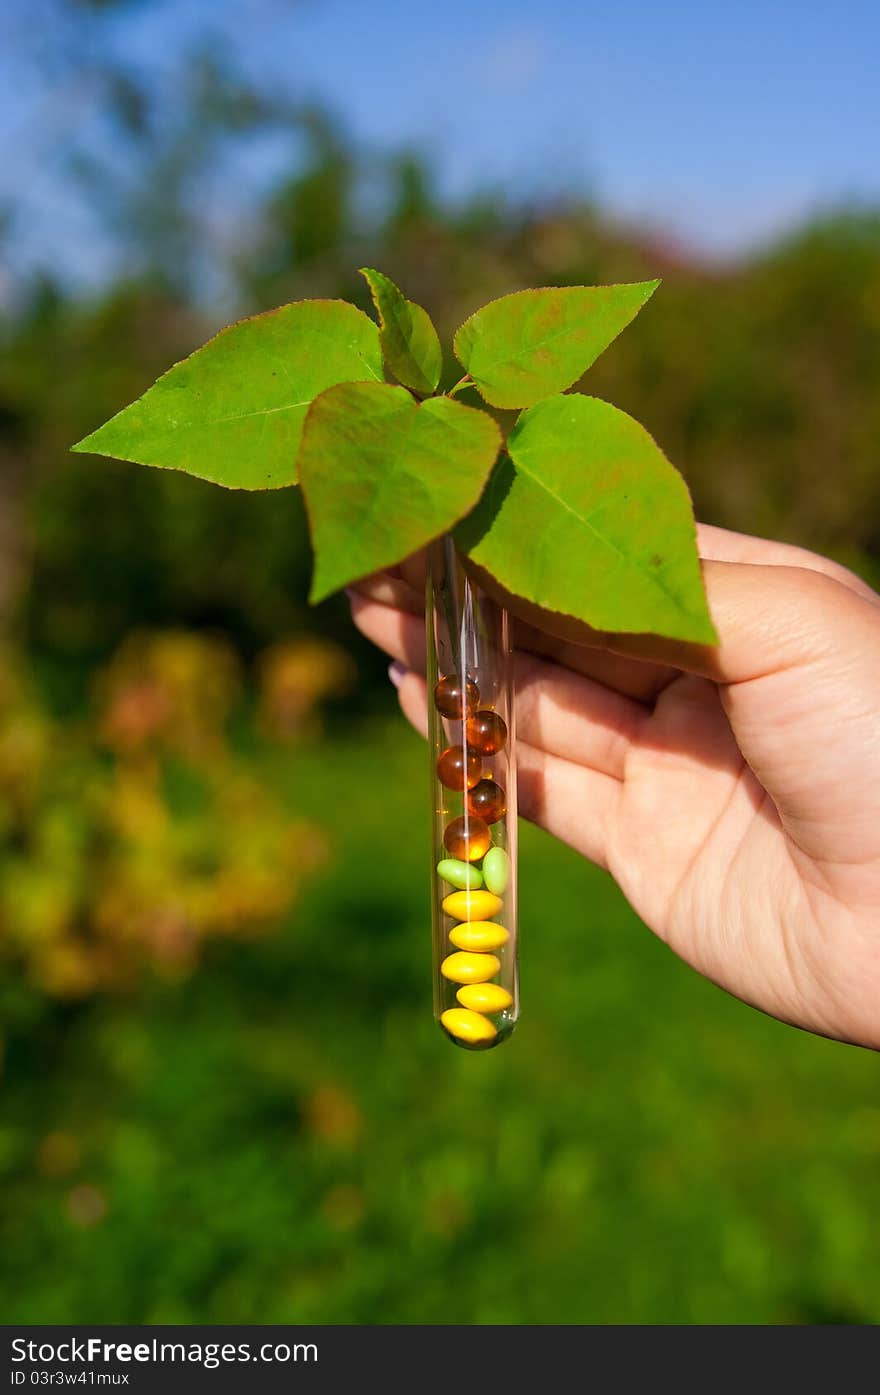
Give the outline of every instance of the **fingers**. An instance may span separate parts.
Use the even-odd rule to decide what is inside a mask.
[[[375,574],[363,579],[348,589],[347,593],[351,602],[358,597],[401,610],[408,614],[422,615],[424,611],[424,596],[422,591],[418,590],[398,574],[389,572]]]
[[[516,661],[517,729],[525,741],[535,749],[600,772],[617,780],[624,779],[627,754],[649,716],[647,710],[638,703],[589,678],[531,655],[517,654]]]
[[[544,657],[640,703],[651,704],[676,675],[677,670],[668,666],[621,654],[577,640],[567,640],[547,633],[536,625],[517,618],[514,624],[514,638],[517,649],[526,653]]]
[[[707,594],[720,639],[712,650],[641,636],[616,636],[613,642],[715,680],[739,750],[770,797],[792,843],[817,864],[822,864],[836,889],[848,879],[847,863],[865,880],[858,864],[874,855],[880,781],[877,735],[877,694],[880,690],[880,607],[824,573],[810,569],[710,561],[703,564]]]
[[[681,668],[724,681],[728,657],[715,650],[636,635],[616,635],[600,632],[573,618],[549,612],[504,592],[489,575],[479,572],[480,583],[515,614],[516,647],[545,656],[641,702],[653,702]],[[709,606],[719,629],[716,606],[724,606],[730,589],[717,568],[726,564],[755,568],[762,574],[747,583],[740,572],[741,586],[754,592],[778,582],[780,588],[787,586],[795,599],[809,590],[811,579],[821,579],[880,609],[880,596],[846,568],[807,550],[705,525],[698,525],[698,540],[707,592],[712,581],[715,595],[709,592]]]
[[[520,617],[514,620],[514,642],[518,650],[546,658],[638,701],[651,703],[674,676],[675,669],[623,656],[581,642],[584,627],[574,621],[569,622],[581,635],[581,640],[568,640],[541,628],[539,609],[524,602],[512,601],[522,613],[531,613],[536,619],[534,624]],[[355,622],[367,636],[394,657],[404,659],[414,667],[424,669],[424,638],[417,644],[413,642],[416,628],[377,626],[378,614],[366,610],[365,601],[396,611],[407,617],[419,617],[419,628],[424,608],[423,591],[412,585],[395,571],[369,576],[347,590]],[[411,657],[407,658],[402,649],[404,643]],[[370,622],[370,630],[365,629],[361,621]]]
[[[615,778],[560,758],[533,746],[527,741],[517,740],[518,799],[519,812],[606,869],[622,787]],[[405,716],[422,736],[427,736],[427,700],[425,679],[409,670],[394,675],[401,707]]]
[[[479,573],[480,584],[510,608],[515,618],[515,642],[518,649],[546,658],[639,702],[652,703],[681,668],[724,682],[742,681],[760,654],[783,653],[794,634],[779,608],[799,607],[806,596],[825,585],[844,592],[875,610],[880,609],[880,597],[846,568],[802,549],[704,525],[697,526],[710,609],[723,638],[718,650],[644,635],[614,635],[597,631],[572,618],[547,611],[506,593],[487,574]],[[417,555],[395,571],[365,579],[355,593],[412,616],[421,615],[423,604],[424,559]],[[754,617],[766,610],[765,619],[758,627],[765,636],[756,649],[755,619],[742,631],[743,608]],[[742,639],[738,649],[733,639],[737,632]]]
[[[585,856],[604,870],[609,869],[623,786],[620,781],[598,771],[566,761],[523,742],[518,744],[517,761],[520,811],[525,818],[541,827]]]
[[[626,755],[648,714],[641,705],[584,676],[531,655],[517,654],[515,660],[517,703],[517,725],[520,738],[536,749],[600,772],[618,780],[623,778]],[[366,636],[408,669],[423,673],[425,665],[425,635],[420,619],[358,596],[352,602],[356,624]]]
[[[826,575],[867,599],[880,603],[880,597],[857,575],[842,565],[802,547],[764,539],[705,524],[697,524],[699,554],[702,559],[773,566],[798,567]]]
[[[424,673],[426,665],[426,642],[424,618],[397,608],[392,604],[372,600],[359,593],[349,593],[353,620],[357,627],[365,636],[394,659],[402,663],[408,668]]]
[[[404,669],[397,677],[391,676],[398,689],[398,699],[404,715],[417,732],[426,740],[428,736],[428,722],[425,678],[409,670]]]
[[[709,560],[702,564],[709,608],[720,640],[717,646],[704,646],[647,635],[608,635],[607,645],[616,653],[668,665],[726,684],[740,684],[817,658],[841,630],[846,630],[848,644],[876,639],[879,607],[821,571],[797,567],[760,565]]]
[[[699,522],[696,526],[699,556],[704,560],[747,563],[756,565],[798,567],[824,574],[865,598],[880,603],[880,596],[851,570],[830,559],[799,546],[762,538]],[[362,579],[354,589],[377,600],[416,612],[421,611],[425,581],[425,553],[418,553],[407,559],[396,568]],[[584,638],[579,622],[567,622],[565,617],[555,616],[552,629],[564,638],[577,641]],[[526,603],[511,601],[512,609],[526,616]],[[546,631],[547,625],[540,625],[541,632]]]

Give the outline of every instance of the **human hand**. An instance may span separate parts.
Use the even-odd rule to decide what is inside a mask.
[[[736,996],[785,1021],[824,1035],[880,1049],[880,597],[845,568],[803,550],[700,525],[698,532],[705,585],[721,644],[714,649],[646,636],[604,634],[508,597],[515,619],[518,755],[521,812],[611,872],[637,913],[682,959]],[[424,562],[418,556],[392,572],[369,578],[350,593],[355,621],[364,634],[392,656],[402,710],[417,729],[426,732]]]

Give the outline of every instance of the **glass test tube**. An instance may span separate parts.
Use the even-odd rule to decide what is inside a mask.
[[[494,1047],[511,1035],[519,1015],[517,937],[517,809],[512,667],[508,614],[465,574],[450,538],[437,541],[430,549],[426,598],[428,695],[432,776],[432,910],[435,1018],[454,1043],[473,1051]]]

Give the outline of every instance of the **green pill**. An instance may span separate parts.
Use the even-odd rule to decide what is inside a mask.
[[[483,886],[483,876],[478,868],[463,861],[449,858],[440,860],[437,865],[437,873],[444,880],[453,886],[462,890],[476,890]]]
[[[483,858],[482,873],[486,887],[495,894],[500,896],[507,888],[510,872],[510,860],[505,850],[497,846],[490,849]]]

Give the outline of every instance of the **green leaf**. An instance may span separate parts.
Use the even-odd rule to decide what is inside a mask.
[[[452,527],[475,506],[501,445],[498,426],[486,413],[439,396],[418,404],[403,387],[373,384],[349,384],[329,389],[314,400],[307,416],[298,463],[316,560],[310,598],[314,603],[352,581],[400,561]]]
[[[231,488],[270,489],[296,483],[296,461],[303,425],[310,402],[324,389],[344,381],[383,380],[378,328],[369,317],[344,301],[313,300],[294,303],[231,325],[183,361],[170,369],[140,398],[72,448],[77,451],[88,451],[154,466],[177,469]]]
[[[642,426],[623,412],[600,399],[570,393],[548,399],[520,415],[508,441],[509,457],[502,458],[476,510],[456,530],[460,547],[511,592],[545,608],[580,618],[599,631],[650,632],[696,642],[713,642],[716,638],[706,605],[696,547],[694,519],[686,484]]]
[[[422,396],[431,395],[436,389],[442,369],[442,350],[436,330],[427,312],[419,305],[406,299],[397,286],[385,274],[370,268],[361,268],[361,273],[367,281],[380,319],[380,337],[386,365],[400,383]]]
[[[454,337],[455,354],[488,404],[501,408],[529,407],[546,397],[571,387],[611,342],[629,324],[660,283],[656,280],[639,283],[606,286],[533,289],[514,293],[489,303],[466,320]]]

